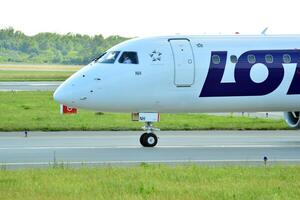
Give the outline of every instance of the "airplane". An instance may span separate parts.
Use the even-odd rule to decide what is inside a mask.
[[[113,47],[74,74],[59,86],[53,95],[56,102],[73,107],[105,112],[122,112],[133,113],[132,119],[145,122],[145,133],[140,136],[140,144],[145,147],[155,147],[158,141],[153,123],[159,121],[159,113],[203,113],[226,112],[262,112],[283,111],[286,123],[292,128],[300,128],[299,112],[300,108],[300,35],[225,35],[183,36],[177,35],[130,39]]]

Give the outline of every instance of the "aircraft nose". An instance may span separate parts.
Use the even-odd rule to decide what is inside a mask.
[[[65,88],[64,84],[63,84],[59,86],[55,91],[53,95],[54,100],[59,103],[62,104],[70,105],[72,102],[70,95],[68,95],[68,93]]]

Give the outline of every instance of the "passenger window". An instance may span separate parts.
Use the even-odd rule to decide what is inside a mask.
[[[232,63],[237,63],[237,59],[238,61],[237,56],[233,55],[232,55],[231,54],[230,59]]]
[[[265,56],[265,59],[267,63],[273,63],[273,56],[269,54]]]
[[[220,57],[218,55],[214,55],[213,54],[212,59],[213,64],[220,64]]]
[[[289,54],[284,54],[283,57],[283,62],[286,63],[290,63],[291,62],[291,58]]]
[[[99,58],[98,62],[101,63],[106,63],[113,64],[117,58],[120,52],[121,51],[110,51],[112,52],[108,52],[104,54],[101,58]]]
[[[248,61],[250,64],[254,64],[256,61],[256,59],[254,55],[251,54],[247,56]]]
[[[123,52],[119,60],[119,63],[128,64],[138,64],[138,59],[137,52]]]

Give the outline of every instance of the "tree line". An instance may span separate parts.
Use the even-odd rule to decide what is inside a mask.
[[[28,36],[20,31],[17,31],[12,28],[8,28],[4,29],[0,29],[0,63],[26,63],[49,64],[76,64],[80,65],[89,63],[92,59],[97,57],[111,47],[119,43],[128,39],[117,35],[104,38],[101,34],[93,36],[69,33],[63,35],[55,33],[42,33],[32,36]]]

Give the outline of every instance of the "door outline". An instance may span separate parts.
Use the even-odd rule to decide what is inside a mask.
[[[173,80],[173,84],[177,87],[191,87],[195,82],[195,58],[194,53],[190,40],[187,38],[170,38],[172,39],[168,39],[169,44],[170,42],[171,51],[172,49],[173,61],[174,73]],[[191,52],[193,64],[193,73],[192,82],[188,84],[181,84],[176,83],[176,68],[175,55],[173,47],[171,41],[174,40],[184,40],[188,41],[188,42]]]

